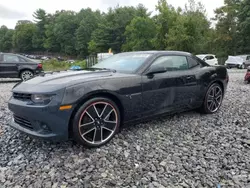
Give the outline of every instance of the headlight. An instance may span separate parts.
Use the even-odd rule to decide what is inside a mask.
[[[39,104],[48,104],[51,100],[53,95],[39,94],[33,94],[32,96],[31,94],[31,99],[34,103]]]

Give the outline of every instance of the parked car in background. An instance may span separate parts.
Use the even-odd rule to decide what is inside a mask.
[[[34,61],[30,59],[23,56],[17,54],[7,53],[0,53],[0,78],[20,78],[24,81],[29,79],[40,73],[43,72],[42,65],[43,64]]]
[[[40,75],[32,79],[17,85],[12,90],[13,94],[9,101],[8,106],[13,114],[13,118],[10,122],[10,126],[16,129],[38,138],[49,139],[55,141],[74,139],[85,146],[92,147],[98,147],[103,145],[110,141],[119,130],[121,124],[134,122],[141,119],[153,117],[165,113],[169,114],[194,109],[198,109],[207,114],[211,114],[215,113],[220,109],[227,87],[229,79],[227,69],[223,66],[211,66],[189,53],[184,52],[162,51],[145,51],[141,52],[130,52],[117,54],[106,59],[85,70],[73,71],[49,75],[49,74]]]
[[[65,59],[60,56],[59,55],[56,59],[59,61],[65,61],[63,60]]]
[[[46,56],[43,56],[42,58],[41,56],[41,60],[49,60],[50,58]]]
[[[248,67],[246,66],[250,64],[249,59],[250,61],[250,55],[239,55],[235,56],[228,56],[228,58],[225,63],[226,67],[230,69],[231,68],[233,68],[244,69]]]
[[[200,54],[196,55],[196,56],[210,65],[218,65],[218,60],[215,55],[211,54]]]
[[[250,56],[247,56],[245,61],[243,63],[243,68],[245,69],[249,68],[247,67],[250,66]]]
[[[73,64],[74,62],[75,64],[75,60],[68,60],[65,62]]]

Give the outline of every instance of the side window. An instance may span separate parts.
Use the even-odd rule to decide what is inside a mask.
[[[187,58],[184,56],[163,56],[158,58],[157,58],[153,64],[150,66],[159,66],[164,67],[167,71],[171,71],[186,70],[188,69],[188,65]]]
[[[12,55],[3,55],[3,61],[7,63],[15,63],[19,62],[19,60],[18,56]]]
[[[211,60],[215,58],[212,56],[206,56],[206,60]]]
[[[3,61],[3,55],[0,54],[0,62]]]
[[[24,58],[18,57],[20,62],[27,62]]]
[[[246,60],[250,60],[250,56],[247,56]]]
[[[187,56],[189,67],[190,68],[192,68],[198,66],[199,64],[195,59],[188,57]]]

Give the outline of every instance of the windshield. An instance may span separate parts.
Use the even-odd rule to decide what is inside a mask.
[[[96,68],[109,69],[116,70],[117,72],[130,73],[134,73],[146,60],[152,54],[140,53],[121,53],[112,56],[100,62],[93,66],[92,67],[92,68]]]

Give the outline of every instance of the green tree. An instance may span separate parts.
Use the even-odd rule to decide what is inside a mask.
[[[77,50],[79,55],[83,57],[87,55],[88,55],[88,43],[89,43],[91,39],[91,35],[96,28],[98,27],[98,23],[100,22],[101,18],[100,12],[98,11],[94,12],[89,8],[87,9],[82,9],[79,14],[82,18],[80,22],[80,24],[77,30],[76,31],[76,50]]]
[[[76,55],[76,47],[75,49],[76,43],[76,38],[75,33],[77,28],[76,13],[72,11],[61,11],[55,18],[55,20],[53,28],[53,36],[56,37],[56,40],[60,45],[61,52],[68,55]]]
[[[88,44],[88,52],[89,54],[93,54],[93,55],[97,53],[98,53],[98,49],[95,41],[91,40]]]
[[[16,25],[13,37],[13,44],[16,51],[21,52],[30,52],[34,50],[33,47],[32,43],[32,39],[36,31],[36,25],[30,21],[24,20],[20,20],[22,21],[18,21]]]
[[[55,28],[54,22],[55,24],[55,19],[59,14],[59,12],[56,12],[56,14],[48,14],[47,18],[48,20],[46,25],[45,26],[45,39],[43,45],[43,46],[47,51],[52,52],[60,52],[61,50],[59,42],[56,40],[56,36],[54,32],[54,26]]]
[[[168,4],[166,0],[159,0],[157,5],[156,6],[156,10],[160,13],[154,17],[155,22],[157,26],[157,34],[154,41],[156,49],[161,50],[162,50],[166,49],[167,45],[167,39],[169,32],[170,28],[172,28],[176,21],[179,13],[179,9],[175,10],[176,9],[172,6]]]
[[[239,5],[238,18],[239,23],[238,26],[240,38],[239,39],[239,44],[240,48],[239,48],[241,53],[250,53],[250,46],[248,43],[248,42],[250,39],[250,0],[242,0]]]
[[[165,0],[159,0],[157,8],[159,10],[159,14],[155,18],[157,25],[157,33],[155,41],[155,45],[157,49],[177,50],[190,52],[195,54],[200,53],[208,53],[207,48],[208,45],[204,45],[209,37],[210,27],[210,23],[206,16],[206,11],[204,7],[201,3],[197,3],[193,0],[189,0],[186,5],[184,11],[179,8],[175,9],[169,5],[167,3]]]
[[[47,15],[46,11],[42,9],[38,9],[33,15],[33,16],[35,19],[36,27],[36,31],[32,39],[32,41],[34,49],[40,50],[42,51],[44,50],[45,32],[45,26],[47,23]]]
[[[135,17],[131,22],[126,28],[125,34],[126,38],[126,42],[123,46],[123,50],[126,51],[132,51],[147,50],[151,50],[154,48],[153,45],[153,40],[156,34],[156,27],[152,19],[151,19],[147,17],[146,18],[142,17]]]
[[[216,38],[216,44],[218,51],[219,56],[224,56],[233,55],[237,54],[238,48],[238,36],[237,32],[238,28],[237,23],[238,18],[237,14],[239,7],[240,0],[224,0],[225,5],[215,10],[215,16],[214,20],[217,21],[216,28],[217,37]]]
[[[113,49],[112,41],[114,40],[113,33],[112,24],[108,22],[108,21],[104,19],[100,24],[99,23],[97,29],[93,31],[91,38],[91,42],[88,44],[92,46],[88,46],[89,53],[90,53],[97,52],[95,53],[102,52],[108,52],[108,49],[111,48]],[[95,50],[94,48],[95,46]]]
[[[4,52],[8,52],[12,50],[12,39],[14,32],[12,29],[9,29],[5,26],[1,26],[0,29],[0,51]]]

